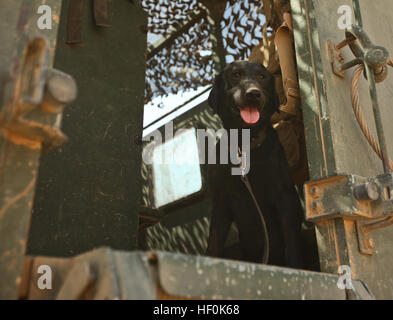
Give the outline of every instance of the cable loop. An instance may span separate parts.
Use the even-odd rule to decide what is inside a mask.
[[[351,94],[352,106],[355,116],[360,127],[369,144],[381,160],[382,158],[382,153],[379,145],[371,133],[366,120],[362,111],[360,107],[359,94],[359,80],[364,70],[364,64],[358,64],[353,74],[352,82],[351,87]],[[393,161],[389,158],[389,166],[392,171],[393,169]],[[393,60],[389,60],[387,64],[393,68]]]

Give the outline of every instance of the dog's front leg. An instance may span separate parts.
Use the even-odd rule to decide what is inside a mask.
[[[224,249],[230,226],[232,222],[232,218],[231,217],[224,206],[220,203],[216,202],[213,206],[210,225],[210,230],[209,234],[208,245],[206,255],[214,257],[224,257]]]
[[[281,201],[277,204],[277,209],[279,212],[279,219],[281,224],[285,246],[285,254],[286,266],[294,268],[303,268],[304,266],[302,253],[301,230],[301,222],[299,218],[299,208],[297,195],[293,194],[285,196],[287,197],[282,197]]]

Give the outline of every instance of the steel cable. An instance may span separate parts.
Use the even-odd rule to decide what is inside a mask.
[[[366,138],[368,142],[376,154],[382,159],[382,153],[380,147],[378,143],[371,133],[366,120],[362,111],[360,107],[359,92],[359,80],[364,70],[364,64],[358,64],[353,74],[352,82],[351,87],[351,93],[352,107],[356,118],[361,130]],[[393,169],[393,161],[389,158],[389,166],[392,171]],[[393,60],[389,60],[388,63],[389,66],[393,67]]]

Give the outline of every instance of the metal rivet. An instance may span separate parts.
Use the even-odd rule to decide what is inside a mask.
[[[311,186],[310,193],[313,198],[318,198],[320,193],[320,188],[317,186],[313,186],[312,188]]]

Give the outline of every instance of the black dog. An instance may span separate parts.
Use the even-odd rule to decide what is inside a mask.
[[[279,102],[274,83],[274,78],[261,64],[244,61],[236,61],[226,66],[216,79],[208,100],[210,107],[221,117],[225,129],[236,129],[249,128],[251,136],[250,170],[247,176],[266,222],[270,246],[268,263],[272,264],[299,268],[303,267],[300,236],[302,217],[302,211],[299,199],[291,177],[287,161],[284,152],[277,135],[270,122],[271,115],[278,110]],[[232,165],[222,165],[217,159],[217,164],[208,166],[208,179],[214,202],[213,207],[207,253],[208,256],[224,257],[224,245],[232,222],[236,223],[239,233],[239,239],[242,259],[247,261],[262,262],[264,250],[264,234],[263,223],[251,196],[240,176],[231,174]],[[241,129],[237,141],[241,141]]]

